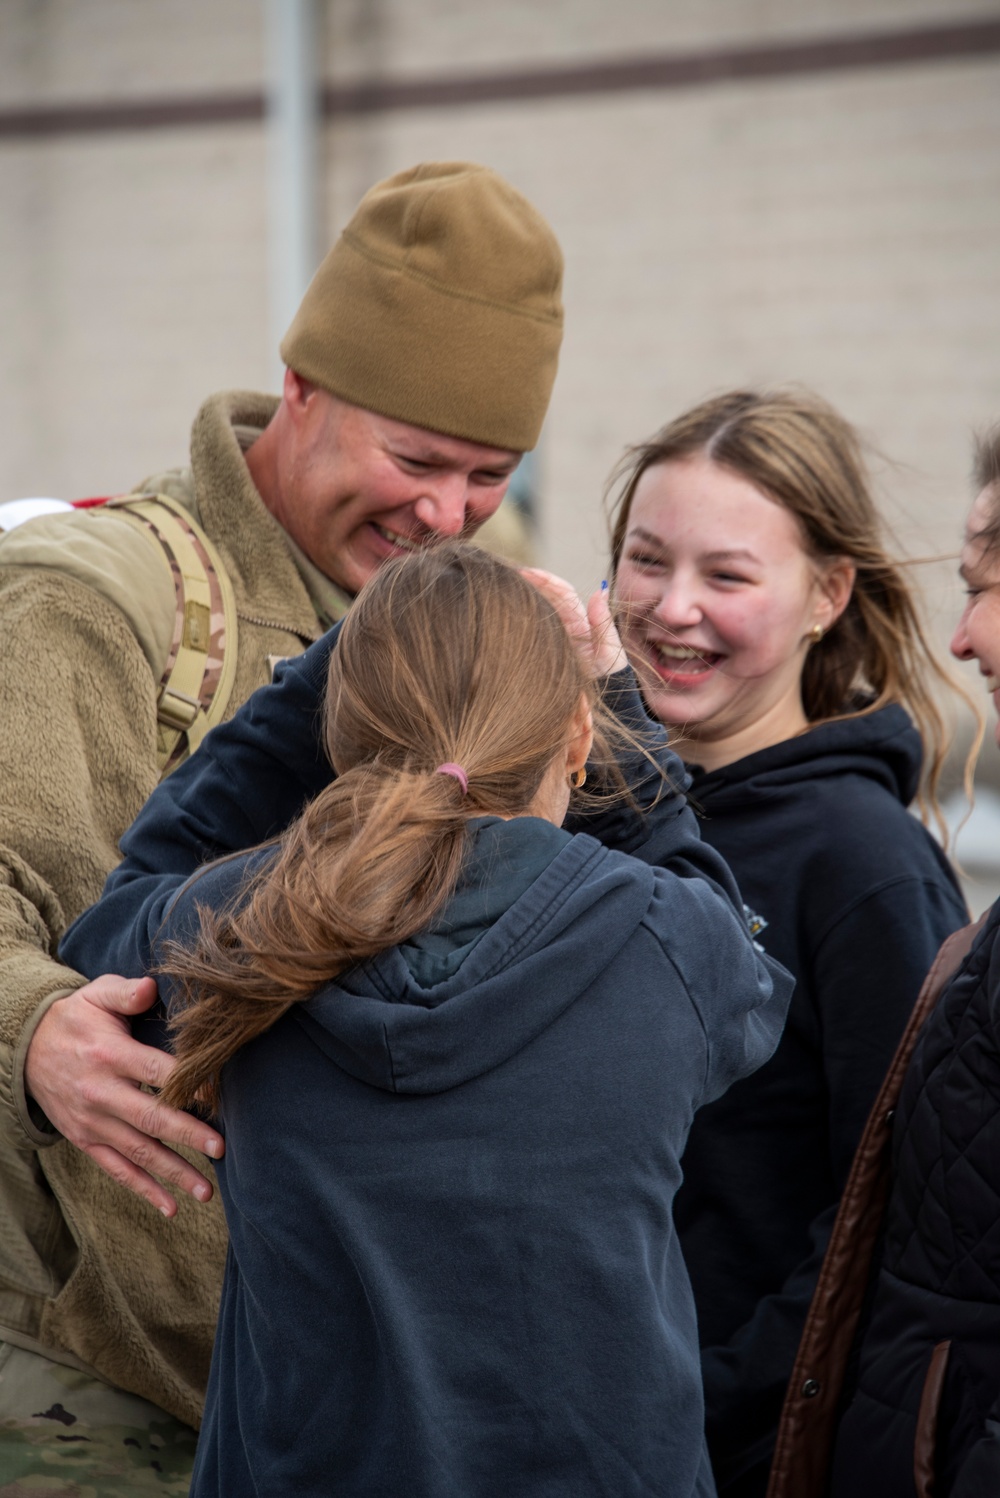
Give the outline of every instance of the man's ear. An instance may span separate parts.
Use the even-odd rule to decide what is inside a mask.
[[[293,370],[286,367],[283,384],[283,400],[291,415],[296,418],[303,416],[317,387]]]

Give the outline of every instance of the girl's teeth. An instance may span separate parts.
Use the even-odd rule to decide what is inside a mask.
[[[1000,677],[993,675],[986,677],[986,685],[988,693],[992,694],[1000,689]]]
[[[671,647],[654,644],[654,650],[663,661],[696,661],[708,663],[706,657],[694,649],[682,647]]]

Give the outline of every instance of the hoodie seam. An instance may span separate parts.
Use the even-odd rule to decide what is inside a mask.
[[[387,1062],[393,1093],[398,1093],[397,1077],[394,1066],[387,1026],[383,1023],[381,1027]]]
[[[718,771],[701,772],[701,786],[695,772],[691,795],[694,800],[704,796],[703,807],[711,815],[712,800],[721,796],[724,812],[753,803],[762,781],[764,790],[797,789],[812,777],[812,767],[832,759],[846,761],[836,771],[820,774],[820,780],[854,774],[884,788],[905,810],[916,793],[916,777],[908,790],[892,762],[902,754],[909,761],[914,777],[919,776],[919,760],[913,770],[913,754],[908,751],[906,740],[917,733],[911,719],[899,703],[891,703],[864,716],[845,720],[833,719],[771,749],[760,750]],[[857,726],[874,724],[880,731],[865,738]],[[835,742],[817,742],[813,735],[824,735],[828,729],[840,730],[830,735]],[[897,711],[904,715],[895,727],[886,724],[886,717]],[[803,746],[803,752],[787,758],[791,745]],[[698,771],[698,766],[687,762],[684,767],[691,773]],[[793,770],[794,778],[784,778]],[[842,733],[850,725],[849,735]]]
[[[476,979],[477,983],[490,980],[511,963],[548,923],[555,919],[565,904],[574,896],[581,882],[590,872],[593,865],[604,858],[610,851],[601,844],[596,844],[593,850],[589,852],[579,866],[553,895],[542,911],[536,914],[515,940],[508,942],[492,963],[481,970]],[[377,958],[366,964],[368,976],[383,998],[392,1002],[396,997],[393,987],[383,977],[378,968]],[[541,878],[552,868],[551,863]],[[553,864],[561,855],[557,854]],[[428,1008],[438,1007],[431,1004]]]
[[[700,1027],[704,1041],[704,1062],[701,1095],[703,1098],[707,1092],[711,1075],[711,1042],[708,1028],[705,1019],[679,966],[660,934],[656,929],[647,913],[640,924],[650,933],[677,977]]]
[[[907,874],[899,874],[886,879],[866,890],[855,898],[849,905],[834,916],[827,927],[817,939],[815,951],[817,959],[823,946],[840,926],[870,901],[889,890],[906,885],[916,885],[939,892],[939,885],[922,876]]]
[[[492,965],[483,971],[479,981],[486,981],[497,975],[504,967],[509,966],[512,958],[516,958],[544,927],[557,917],[562,908],[576,892],[584,876],[588,874],[592,864],[608,851],[600,844],[580,866],[571,880],[564,883],[563,887],[533,919],[516,940],[507,946]]]

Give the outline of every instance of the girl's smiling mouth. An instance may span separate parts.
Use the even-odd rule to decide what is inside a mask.
[[[726,657],[721,653],[676,643],[653,640],[649,640],[648,645],[654,667],[661,678],[665,680],[682,679],[686,684],[693,685],[708,678]]]

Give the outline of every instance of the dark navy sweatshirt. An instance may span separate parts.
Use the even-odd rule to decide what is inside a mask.
[[[698,1115],[684,1159],[685,1184],[677,1201],[677,1219],[699,1310],[709,1441],[721,1493],[763,1497],[781,1403],[835,1212],[864,1124],[926,973],[941,942],[968,917],[946,856],[907,808],[916,793],[921,765],[920,739],[903,708],[890,706],[868,715],[831,722],[709,774],[694,768],[690,796],[701,809],[701,834],[728,862],[756,919],[758,941],[797,978],[786,1030],[772,1062]]]
[[[693,1111],[764,1061],[778,1042],[790,981],[755,950],[729,900],[704,880],[678,877],[534,818],[472,822],[469,855],[457,894],[433,930],[342,975],[225,1066],[220,1114],[228,1150],[217,1171],[232,1239],[192,1498],[406,1494],[408,1498],[708,1497],[714,1490],[704,1442],[697,1331],[691,1292],[671,1213]],[[217,865],[187,887],[171,909],[164,935],[185,940],[195,926],[197,902],[220,908],[239,895],[246,858]]]
[[[694,1319],[670,1213],[680,1151],[694,1108],[769,1055],[780,1028],[788,978],[766,972],[748,940],[737,889],[722,857],[702,840],[683,792],[684,770],[645,714],[629,672],[609,682],[606,700],[645,740],[675,786],[666,790],[641,752],[622,760],[637,801],[566,822],[601,841],[550,829],[552,859],[492,922],[453,973],[441,981],[432,942],[371,962],[238,1056],[225,1079],[226,1187],[233,1239],[245,1247],[225,1302],[201,1481],[261,1464],[269,1479],[234,1491],[556,1495],[707,1494]],[[153,795],[123,841],[123,860],[99,902],[67,932],[62,956],[80,972],[142,975],[169,904],[204,859],[246,848],[281,830],[331,777],[318,730],[333,630],[259,692]],[[274,1411],[279,1438],[249,1457],[261,1410]],[[274,1485],[301,1448],[310,1473],[295,1489]],[[344,1311],[344,1338],[328,1336],[326,1302]],[[331,1479],[335,1436],[354,1486]],[[283,1186],[309,1196],[313,1210],[290,1210]],[[366,1445],[374,1395],[390,1392]],[[450,1312],[452,1280],[460,1291],[461,1325]],[[459,920],[445,955],[468,943]],[[315,1314],[305,1339],[298,1318],[302,1307]],[[332,1157],[344,1194],[330,1194]],[[413,1282],[405,1261],[413,1223]],[[397,1270],[382,1247],[404,1252]]]

